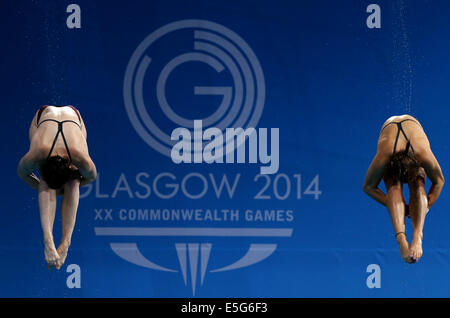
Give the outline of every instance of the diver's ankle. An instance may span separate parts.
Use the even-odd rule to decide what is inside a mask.
[[[69,247],[71,244],[71,240],[69,239],[62,239],[60,243],[60,246],[62,246],[66,248],[70,248]]]
[[[423,233],[414,233],[413,236],[413,241],[418,241],[422,242],[423,238]]]
[[[400,232],[396,234],[396,240],[398,244],[404,243],[406,242],[407,244],[407,240],[406,233],[402,232]]]
[[[54,245],[54,242],[53,237],[44,237],[43,241],[45,246],[52,245]]]

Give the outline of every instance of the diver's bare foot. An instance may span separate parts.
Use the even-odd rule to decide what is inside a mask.
[[[417,262],[422,256],[423,255],[422,244],[422,238],[421,234],[420,236],[416,235],[418,236],[414,236],[413,240],[410,247],[410,257]]]
[[[60,257],[59,258],[56,265],[56,268],[59,270],[64,263],[68,253],[68,249],[70,245],[70,243],[65,242],[61,242],[60,246],[59,246],[57,251]]]
[[[48,264],[48,268],[50,269],[56,267],[59,257],[59,255],[55,247],[53,242],[47,242],[43,245],[45,245],[44,253],[45,255],[45,259]]]
[[[410,251],[410,247],[408,242],[406,238],[406,235],[402,233],[397,236],[397,241],[399,245],[400,249],[401,257],[405,262],[410,264],[415,262],[410,255],[411,255]]]

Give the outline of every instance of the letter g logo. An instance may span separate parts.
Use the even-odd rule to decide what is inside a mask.
[[[219,24],[203,20],[181,20],[163,26],[147,36],[135,50],[127,66],[124,82],[124,100],[127,114],[137,133],[147,144],[159,152],[169,157],[174,142],[169,137],[174,125],[192,129],[195,123],[191,118],[202,120],[204,129],[214,126],[222,130],[233,127],[256,127],[262,114],[265,100],[265,86],[264,75],[256,55],[241,37],[229,29]],[[225,86],[193,86],[193,95],[221,95],[221,101],[217,108],[205,117],[201,118],[195,113],[186,118],[177,113],[169,102],[170,97],[177,94],[167,95],[171,77],[176,77],[177,70],[187,63],[201,62],[218,76],[228,72],[231,83]],[[189,30],[193,31],[193,42],[185,40]],[[183,85],[192,82],[190,78],[183,78]],[[186,47],[186,43],[193,43],[192,47]],[[144,87],[157,88],[144,91]],[[177,54],[173,59],[168,57]],[[205,70],[204,66],[198,70]],[[145,103],[145,99],[152,102]]]

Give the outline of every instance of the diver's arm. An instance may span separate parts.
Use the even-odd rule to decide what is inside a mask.
[[[368,169],[363,187],[363,191],[376,201],[385,206],[386,206],[387,202],[387,197],[385,193],[380,190],[378,186],[382,179],[385,170],[385,166],[388,158],[384,155],[377,153]]]
[[[30,124],[29,129],[29,138],[31,144],[32,139],[37,129],[37,117],[39,110],[37,110]]]
[[[82,133],[85,139],[87,140],[87,132],[85,124],[82,117],[80,116],[81,121]]]
[[[38,191],[38,188],[40,181],[34,173],[34,172],[38,167],[38,165],[33,154],[29,151],[20,161],[18,165],[17,172],[19,177],[27,184],[34,189]],[[30,143],[35,133],[37,128],[36,124],[36,120],[39,110],[37,110],[30,124],[29,129],[29,137]]]
[[[79,170],[80,173],[82,177],[81,181],[80,186],[83,186],[95,180],[97,176],[97,172],[95,164],[93,162],[90,157],[86,158],[83,157],[75,162],[75,160],[74,159],[74,163]]]
[[[37,164],[32,155],[31,155],[29,151],[20,161],[18,165],[17,172],[19,177],[27,184],[31,187],[36,190],[38,190],[38,188],[40,181],[37,177],[33,172],[37,169]]]
[[[428,208],[430,208],[436,201],[440,195],[442,189],[444,185],[444,177],[442,171],[438,162],[430,148],[428,151],[424,152],[420,159],[428,177],[432,183],[427,196],[428,200]]]

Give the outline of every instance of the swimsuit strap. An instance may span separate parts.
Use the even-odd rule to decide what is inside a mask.
[[[50,151],[47,157],[47,159],[51,157],[50,156],[56,143],[58,137],[60,133],[63,139],[66,150],[69,157],[70,163],[72,160],[72,158],[69,149],[63,130],[63,124],[67,122],[71,122],[74,123],[80,127],[81,130],[81,126],[76,122],[72,120],[67,120],[61,121],[61,122],[54,119],[47,119],[43,121],[40,124],[46,121],[52,121],[58,123],[58,130],[53,141]]]
[[[55,145],[58,137],[60,133],[61,131],[62,133],[62,123],[58,122],[60,121],[52,120],[47,120],[50,121],[54,121],[58,123],[58,130],[54,138],[51,148],[47,157],[47,159],[49,159]],[[70,159],[70,155],[69,153],[69,157]],[[65,142],[65,137],[64,140]]]
[[[66,139],[62,129],[62,126],[64,122],[61,122],[59,123],[58,132],[59,130],[62,136],[67,153],[69,158],[69,162],[72,162],[72,158],[70,153]]]
[[[49,105],[43,105],[39,110],[37,115],[36,126],[38,126],[40,125],[39,121],[41,116],[43,112]],[[78,110],[78,109],[71,105],[67,106],[71,108],[75,111],[75,112],[79,120],[80,124],[76,123],[80,126],[81,129],[81,116]]]
[[[401,131],[407,142],[407,144],[405,150],[408,151],[411,146],[411,148],[414,153],[414,150],[406,134],[403,129],[401,124],[405,121],[409,120],[413,121],[415,121],[410,119],[406,119],[400,122],[395,122],[395,124],[397,124],[398,129],[394,146],[393,153],[395,153],[396,148],[398,140]]]
[[[420,125],[417,121],[409,118],[407,119],[405,119],[399,122],[393,122],[393,121],[387,124],[381,129],[380,133],[388,126],[392,124],[397,124],[402,123],[406,121],[412,121],[418,124],[419,125]]]
[[[46,119],[44,120],[37,125],[38,128],[43,122],[49,121],[52,121],[58,123],[60,122],[54,119]]]
[[[399,122],[400,123],[402,123],[406,121],[412,121],[418,124],[420,123],[416,122],[418,121],[408,118],[406,119],[405,119]]]
[[[76,122],[77,121],[69,120],[63,120],[65,121],[60,121],[62,122],[60,123],[71,122],[75,124],[81,129],[82,129],[81,126],[81,124]]]

